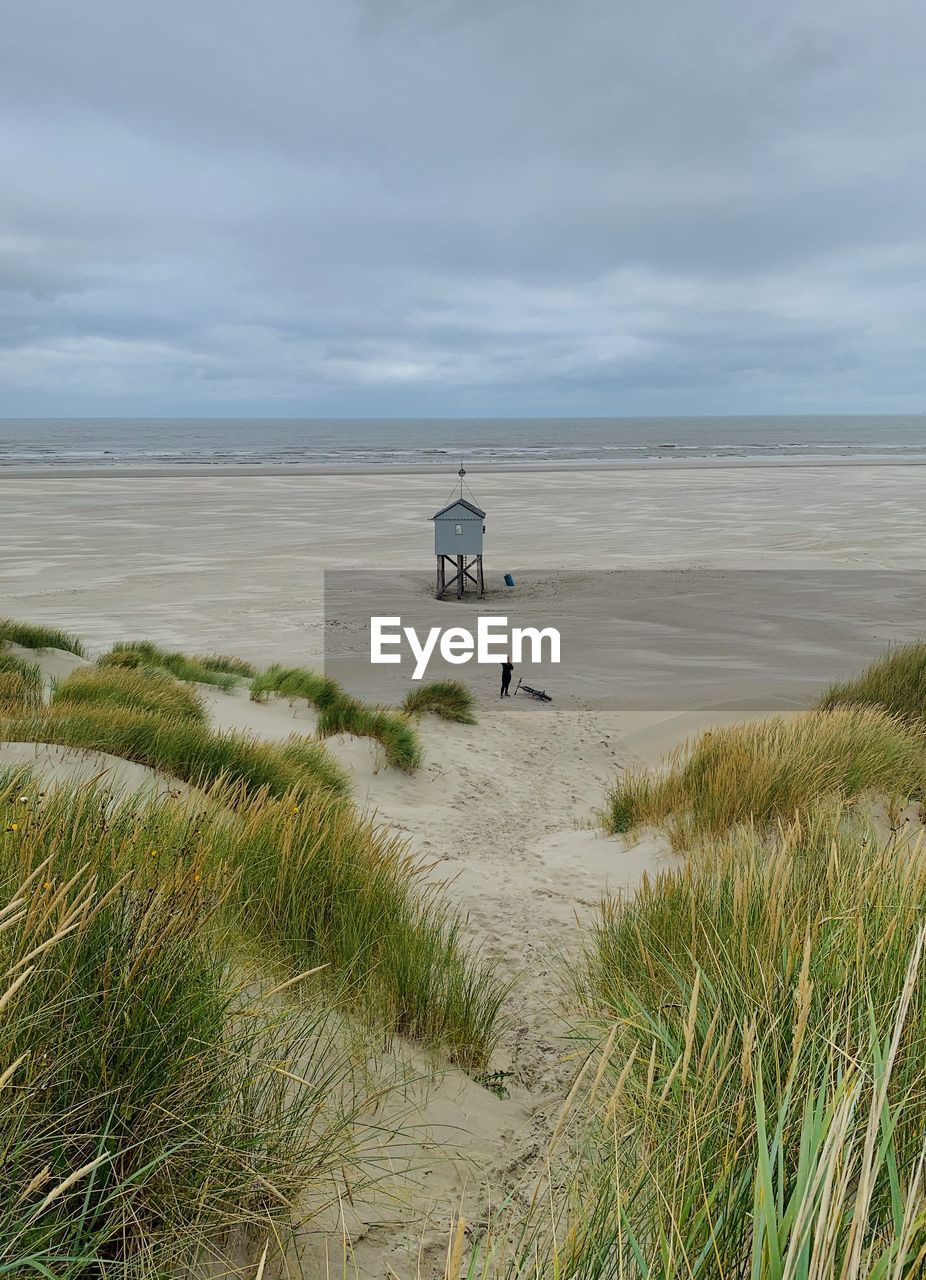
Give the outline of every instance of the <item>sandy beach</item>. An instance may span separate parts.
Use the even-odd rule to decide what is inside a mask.
[[[555,1002],[556,959],[575,945],[580,922],[606,892],[623,893],[673,859],[662,838],[631,845],[598,834],[594,817],[617,770],[639,762],[656,763],[670,747],[710,724],[744,718],[778,697],[794,707],[809,703],[822,682],[859,665],[887,644],[919,634],[926,497],[919,470],[862,466],[575,472],[472,475],[470,483],[487,513],[486,555],[489,578],[532,571],[546,584],[541,601],[564,614],[588,609],[598,572],[667,570],[633,600],[635,630],[621,631],[613,668],[632,684],[654,678],[652,636],[693,617],[704,632],[702,586],[734,571],[853,572],[832,602],[823,586],[788,595],[788,632],[799,636],[798,655],[781,664],[774,627],[750,630],[748,664],[728,676],[724,664],[700,699],[683,687],[673,698],[615,706],[593,692],[609,675],[602,666],[591,683],[564,671],[553,704],[499,703],[493,678],[466,673],[478,702],[478,726],[423,724],[425,763],[414,777],[385,769],[368,741],[336,738],[332,750],[351,771],[357,800],[406,837],[429,871],[467,912],[469,934],[515,984],[496,1070],[511,1072],[509,1098],[501,1101],[457,1071],[438,1072],[408,1049],[422,1082],[412,1098],[428,1162],[401,1163],[388,1201],[352,1206],[346,1218],[359,1275],[440,1275],[450,1215],[462,1205],[469,1221],[481,1219],[539,1156],[572,1069]],[[0,478],[0,614],[68,627],[100,651],[117,639],[144,637],[171,646],[311,665],[322,653],[322,581],[324,570],[379,567],[410,575],[431,575],[431,514],[446,498],[450,480],[429,475],[244,476],[230,473],[205,476]],[[278,700],[262,707],[238,692],[207,694],[213,723],[277,741],[314,725],[314,712]],[[711,598],[706,652],[743,632],[737,596]],[[0,762],[31,758],[50,773],[74,768],[61,750],[13,747],[0,754]],[[338,1225],[328,1239],[316,1225],[301,1245],[320,1276],[327,1250],[337,1249]],[[599,605],[599,617],[633,613],[619,597]]]
[[[140,633],[171,644],[237,649],[250,658],[310,659],[320,652],[320,575],[325,568],[388,567],[432,573],[431,516],[453,488],[453,474],[243,475],[230,471],[208,475],[84,476],[76,472],[41,478],[0,476],[0,587],[8,613],[41,619],[62,617],[100,648],[117,636]],[[699,468],[695,470],[577,471],[472,474],[467,478],[487,514],[486,565],[491,578],[509,571],[656,567],[757,569],[778,566],[918,569],[923,559],[926,498],[919,467],[844,466]]]

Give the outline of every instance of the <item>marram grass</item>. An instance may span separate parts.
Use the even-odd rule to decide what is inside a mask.
[[[15,643],[23,647],[39,651],[53,648],[71,652],[80,657],[86,657],[86,651],[82,641],[64,630],[37,624],[22,622],[8,618],[0,618],[0,647],[6,644]]]
[[[238,676],[244,679],[249,679],[257,673],[253,663],[233,655],[221,654],[207,654],[198,659],[208,670]]]
[[[331,678],[306,668],[284,667],[278,664],[273,664],[256,674],[251,685],[251,700],[264,703],[271,692],[290,700],[303,699],[316,708],[323,708],[344,695],[337,682]]]
[[[360,737],[368,737],[380,742],[387,764],[411,772],[421,763],[421,747],[416,732],[405,716],[385,707],[371,706],[347,695],[333,679],[305,668],[288,668],[274,664],[256,675],[251,687],[251,700],[263,702],[271,692],[291,700],[303,698],[318,710],[317,733],[322,738],[342,733]]]
[[[268,797],[234,801],[234,828],[210,834],[223,850],[222,859],[236,869],[243,930],[252,933],[256,944],[298,969],[325,962],[338,977],[348,1004],[372,1014],[377,1023],[440,1049],[461,1066],[484,1070],[497,1041],[500,1006],[507,992],[491,965],[472,954],[463,937],[463,918],[446,904],[438,888],[424,884],[404,841],[380,829],[338,798],[317,796],[307,803],[291,796],[279,800]]]
[[[922,951],[926,911],[926,862],[921,845],[882,844],[837,810],[792,825],[771,839],[749,829],[694,854],[683,868],[646,882],[633,900],[606,902],[575,973],[574,988],[592,1049],[577,1079],[529,1214],[499,1223],[479,1247],[470,1274],[523,1279],[560,1276],[576,1280],[872,1280],[926,1275],[926,967]]]
[[[51,703],[55,706],[125,709],[155,714],[168,718],[205,723],[206,713],[202,700],[195,691],[160,668],[129,668],[106,666],[79,668],[55,686]]]
[[[99,660],[99,665],[129,668],[146,667],[161,668],[179,680],[213,685],[227,691],[239,684],[244,677],[237,660],[230,660],[226,657],[192,656],[166,649],[149,641],[119,642]]]
[[[346,796],[350,786],[349,777],[317,741],[296,737],[281,744],[265,742],[245,733],[220,733],[190,719],[168,719],[153,713],[82,703],[74,705],[64,703],[32,717],[8,717],[0,722],[0,734],[5,741],[46,742],[79,749],[100,751],[145,765],[195,786],[205,786],[220,779],[244,784],[251,791],[265,790],[280,796],[291,791],[311,792],[320,791]]]
[[[845,704],[878,706],[897,716],[916,722],[926,722],[926,642],[916,642],[890,651],[854,679],[832,685],[822,697],[820,705],[827,710]]]
[[[0,712],[7,714],[27,714],[37,709],[43,704],[44,689],[41,671],[37,664],[22,659],[0,649]]]
[[[921,795],[926,774],[926,737],[879,707],[839,706],[830,711],[818,710],[712,730],[673,752],[663,771],[628,771],[611,791],[605,816],[608,829],[619,834],[642,824],[668,824],[674,843],[682,846],[702,837],[721,835],[742,821],[768,825],[825,801],[850,799],[869,792],[900,800]]]
[[[0,1272],[10,1276],[129,1277],[199,1273],[192,1263],[221,1249],[232,1233],[258,1228],[263,1234],[285,1230],[295,1201],[309,1192],[319,1204],[336,1197],[336,1182],[354,1165],[352,1125],[366,1099],[352,1063],[334,1044],[312,979],[299,983],[300,1001],[274,999],[268,983],[239,969],[228,903],[236,882],[209,858],[207,844],[188,842],[169,859],[158,855],[153,840],[181,828],[170,802],[135,816],[92,787],[50,792],[42,801],[25,775],[0,778],[0,840],[0,1007],[3,1019],[0,1124]]]
[[[421,761],[421,745],[414,728],[407,719],[388,708],[368,705],[346,695],[342,695],[319,711],[317,733],[322,738],[341,733],[374,739],[381,745],[387,764],[409,772],[415,771]]]
[[[86,787],[50,793],[40,804],[35,787],[14,781],[2,793],[0,846],[7,861],[24,848],[54,847],[61,878],[98,865],[142,877],[145,883],[187,875],[207,880],[219,894],[222,925],[257,966],[286,978],[324,964],[327,989],[377,1027],[408,1035],[438,1048],[459,1064],[483,1069],[497,1040],[499,1007],[506,991],[490,966],[472,954],[462,939],[462,921],[434,888],[424,885],[405,844],[358,814],[351,805],[319,790],[308,797],[296,790],[278,799],[224,783],[192,798],[129,798],[114,803],[104,792]],[[28,864],[17,863],[10,875],[21,878]]]
[[[403,702],[402,711],[406,716],[417,715],[427,712],[432,713],[443,719],[468,724],[476,724],[472,694],[462,682],[453,680],[444,680],[415,685],[408,691]]]

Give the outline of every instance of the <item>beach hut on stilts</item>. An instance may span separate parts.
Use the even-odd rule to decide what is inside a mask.
[[[459,599],[463,598],[469,583],[479,597],[484,595],[483,544],[486,513],[472,500],[472,495],[465,483],[465,469],[461,463],[459,471],[459,494],[455,491],[450,500],[430,518],[434,522],[436,566],[436,598],[441,599],[452,593]],[[470,497],[463,496],[465,488]]]

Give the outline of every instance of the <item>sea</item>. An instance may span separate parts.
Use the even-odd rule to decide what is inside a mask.
[[[671,462],[873,461],[926,462],[926,414],[902,416],[840,415],[613,418],[397,419],[196,418],[0,419],[0,469],[236,468],[319,467],[333,470],[436,467],[463,462],[467,467],[530,466],[658,465]]]

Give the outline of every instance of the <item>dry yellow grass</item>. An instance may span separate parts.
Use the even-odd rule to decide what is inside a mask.
[[[75,670],[55,687],[52,700],[55,706],[125,709],[156,714],[164,717],[206,723],[206,713],[202,700],[196,691],[187,684],[182,684],[167,672],[158,668],[103,666]]]
[[[911,1280],[926,1273],[926,1201],[924,1195],[926,1108],[926,860],[922,843],[878,842],[853,814],[834,809],[797,822],[774,835],[749,827],[698,849],[681,867],[644,884],[634,899],[609,901],[595,923],[573,978],[589,1054],[576,1078],[529,1212],[502,1215],[478,1246],[469,1276],[495,1280],[616,1280],[889,1280]]]
[[[23,660],[0,649],[0,712],[16,714],[27,714],[41,706],[43,698],[43,683],[41,673],[37,664]]]
[[[902,798],[920,795],[926,775],[926,736],[880,707],[839,706],[829,711],[818,710],[713,730],[673,752],[662,771],[629,771],[611,791],[605,820],[612,833],[626,832],[641,824],[667,825],[675,845],[683,846],[702,837],[720,835],[742,821],[761,825],[787,819],[822,802],[850,799],[866,793]]]

